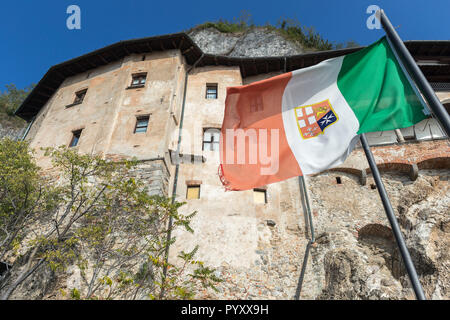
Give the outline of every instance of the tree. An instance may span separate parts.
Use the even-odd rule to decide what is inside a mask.
[[[360,44],[353,40],[348,40],[346,43],[346,48],[356,48],[361,46]]]
[[[42,201],[45,197],[42,192],[41,179],[38,174],[38,168],[28,147],[28,142],[18,142],[8,139],[2,139],[0,142],[0,261],[6,261],[9,254],[17,248],[21,241],[26,235],[27,227],[31,225],[35,219],[37,214],[43,207]]]
[[[202,262],[193,259],[197,248],[188,253],[179,252],[180,264],[168,264],[164,258],[165,249],[175,243],[176,239],[167,240],[168,232],[181,227],[192,233],[190,222],[195,213],[186,216],[177,212],[182,204],[163,197],[149,196],[144,182],[132,175],[137,163],[133,161],[111,162],[96,156],[79,154],[73,149],[62,147],[55,149],[47,149],[45,154],[53,160],[54,173],[58,178],[44,183],[45,193],[39,192],[40,210],[35,210],[35,223],[38,227],[31,238],[25,241],[18,238],[18,242],[28,248],[19,263],[14,265],[9,279],[3,281],[1,292],[3,299],[8,299],[20,284],[42,267],[50,268],[57,278],[68,266],[75,266],[80,270],[81,278],[80,287],[71,289],[70,296],[75,299],[133,299],[146,297],[153,298],[192,298],[199,286],[214,288],[214,284],[221,280],[214,276],[214,270],[205,266]],[[169,269],[167,277],[163,277],[164,268]],[[168,222],[171,217],[174,222],[170,228]],[[29,224],[24,223],[26,228],[33,229]],[[25,147],[19,152],[26,152]],[[162,287],[165,293],[161,296]]]
[[[18,89],[14,84],[5,85],[6,91],[0,93],[0,112],[3,112],[10,116],[14,116],[14,113],[34,87],[34,84],[31,85],[22,89]]]

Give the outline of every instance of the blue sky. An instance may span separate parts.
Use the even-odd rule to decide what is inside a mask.
[[[221,18],[229,20],[240,16],[242,10],[250,13],[255,24],[276,23],[281,18],[296,18],[305,26],[313,26],[325,38],[333,42],[342,42],[353,40],[364,46],[384,35],[383,30],[369,30],[366,26],[367,15],[366,8],[373,3],[383,8],[404,40],[450,40],[450,28],[448,16],[450,10],[450,0],[411,1],[401,0],[387,0],[383,1],[367,0],[271,0],[244,1],[240,0],[205,0],[165,1],[126,0],[118,1],[56,0],[24,1],[15,1],[2,1],[0,12],[0,39],[2,46],[0,53],[0,90],[4,89],[4,84],[15,83],[19,88],[37,82],[51,66],[121,40],[179,32],[206,21],[215,21]],[[66,26],[67,7],[74,4],[81,8],[81,30],[68,30]]]

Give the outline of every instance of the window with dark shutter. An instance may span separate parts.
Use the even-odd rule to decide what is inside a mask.
[[[147,132],[148,125],[149,121],[149,116],[140,116],[142,117],[137,117],[135,129],[134,133],[143,133]]]
[[[73,134],[72,139],[69,145],[69,147],[73,147],[77,146],[80,138],[81,137],[82,129],[75,131],[73,131]]]
[[[68,108],[69,108],[82,103],[86,95],[87,91],[87,89],[83,89],[75,93],[75,97],[73,103],[70,104],[65,107]]]
[[[207,84],[206,87],[206,99],[217,99],[218,95],[217,90],[218,92],[218,85],[216,84]]]
[[[131,88],[141,87],[145,86],[146,81],[147,73],[142,73],[138,74],[133,74],[132,77],[132,81],[130,87]]]

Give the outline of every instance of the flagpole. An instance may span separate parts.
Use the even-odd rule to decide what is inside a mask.
[[[310,239],[307,244],[300,274],[296,292],[294,298],[295,300],[299,300],[306,270],[309,254],[310,249],[314,245],[315,241],[315,236],[313,223],[310,204],[309,199],[308,192],[304,176],[299,176],[299,184],[300,192],[302,196],[303,208],[306,213],[308,220],[310,235]]]
[[[425,296],[416,271],[409,252],[403,237],[387,193],[383,183],[373,155],[371,151],[365,134],[364,133],[360,135],[360,139],[372,173],[388,219],[403,260],[417,299],[420,300],[426,300]]]
[[[450,116],[439,100],[431,86],[425,77],[394,28],[383,10],[379,10],[376,15],[380,22],[395,50],[413,80],[423,95],[433,113],[441,125],[441,126],[449,138],[450,136]]]

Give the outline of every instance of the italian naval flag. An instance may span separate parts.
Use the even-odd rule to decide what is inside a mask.
[[[324,61],[316,65],[284,74],[247,85],[227,88],[227,93],[220,145],[220,162],[219,175],[224,186],[230,190],[243,190],[255,188],[301,175],[314,174],[341,164],[351,152],[361,133],[390,130],[412,126],[427,117],[425,110],[399,63],[386,38],[384,37],[367,47],[354,53]]]

